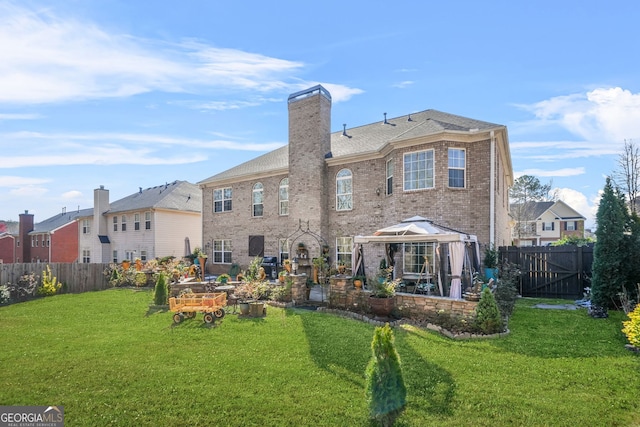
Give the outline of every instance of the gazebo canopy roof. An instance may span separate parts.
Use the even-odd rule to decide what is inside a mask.
[[[430,221],[420,216],[415,216],[404,220],[400,223],[387,227],[378,230],[370,236],[354,236],[354,243],[393,243],[416,242],[477,242],[477,236],[460,232],[447,227],[437,225]]]

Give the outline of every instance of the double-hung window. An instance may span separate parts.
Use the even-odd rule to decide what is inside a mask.
[[[353,245],[352,241],[352,237],[337,237],[336,242],[336,259],[339,264],[343,264],[349,268],[351,268],[352,262],[352,249]]]
[[[213,251],[213,262],[223,264],[230,264],[232,261],[232,257],[231,240],[214,240]]]
[[[289,182],[288,178],[283,178],[280,183],[279,188],[279,215],[289,215]]]
[[[140,229],[140,215],[139,213],[135,213],[134,216],[134,230],[139,231]]]
[[[252,197],[252,217],[262,217],[263,213],[264,203],[263,205],[264,192],[263,183],[257,183],[253,186]]]
[[[145,230],[151,230],[151,212],[145,212]]]
[[[404,186],[404,191],[408,191],[432,188],[434,187],[434,150],[429,150],[407,153],[403,157],[404,174],[403,178]]]
[[[232,188],[224,188],[222,189],[216,189],[213,191],[214,211],[216,213],[221,212],[232,211]]]
[[[113,218],[113,231],[116,232],[118,231],[118,218],[119,217],[115,216]]]
[[[386,162],[386,194],[390,196],[393,192],[393,182],[394,166],[393,159],[391,159]]]
[[[124,215],[122,215],[121,220],[121,231],[125,232],[127,229],[126,216]]]
[[[465,188],[466,153],[464,149],[450,148],[448,150],[448,186],[451,188]]]

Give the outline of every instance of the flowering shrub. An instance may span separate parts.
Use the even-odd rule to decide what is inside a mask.
[[[7,285],[3,285],[1,286],[0,287],[0,304],[4,304],[9,302],[10,300],[10,293],[9,288]]]
[[[624,322],[622,331],[626,336],[630,344],[637,348],[640,348],[640,304],[638,304],[634,310],[628,314],[629,320]]]
[[[37,290],[38,295],[47,296],[55,295],[59,291],[62,286],[62,284],[58,281],[56,277],[52,275],[51,270],[49,265],[47,265],[45,270],[43,270],[42,275],[42,282],[40,286]]]

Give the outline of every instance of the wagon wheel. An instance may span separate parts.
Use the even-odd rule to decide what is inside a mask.
[[[196,317],[196,312],[187,312],[186,315],[187,318],[192,319]]]
[[[184,319],[184,315],[181,313],[176,313],[173,315],[173,319],[174,323],[178,324],[182,322]]]
[[[215,318],[213,314],[211,313],[205,313],[204,315],[204,319],[205,323],[210,324],[214,322],[215,320]]]
[[[221,308],[219,309],[214,311],[213,313],[216,318],[221,319],[225,316],[225,310]]]

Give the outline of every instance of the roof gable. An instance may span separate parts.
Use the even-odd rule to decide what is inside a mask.
[[[77,218],[85,217],[93,215],[93,209],[85,209],[68,212],[63,212],[40,222],[34,225],[34,229],[28,234],[47,233],[56,230],[70,223],[76,222]]]

